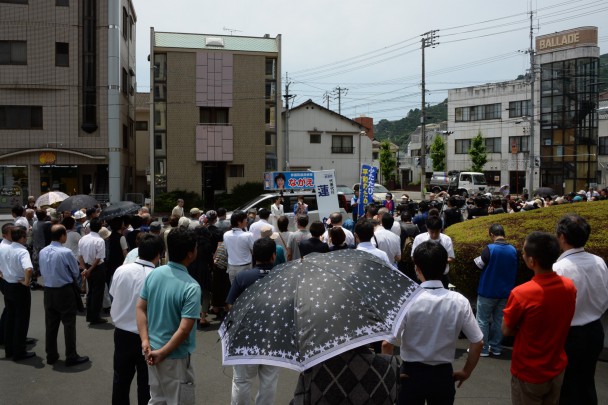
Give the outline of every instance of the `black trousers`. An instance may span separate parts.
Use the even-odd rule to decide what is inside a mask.
[[[4,345],[5,328],[6,320],[6,315],[7,311],[5,306],[0,317],[0,345]],[[5,288],[7,283],[3,278],[0,278],[0,292],[4,296],[5,292]]]
[[[114,370],[112,400],[112,405],[130,405],[129,396],[130,388],[135,372],[137,372],[137,385],[138,405],[143,405],[147,404],[150,398],[150,392],[148,380],[148,368],[144,357],[142,353],[141,340],[138,334],[116,328],[114,334],[114,342],[115,346],[114,357]]]
[[[598,403],[597,395],[595,385],[595,375],[596,365],[600,354],[603,348],[604,334],[603,327],[599,319],[588,324],[581,326],[575,326],[570,328],[566,342],[565,347],[568,358],[568,364],[565,372],[564,379],[561,390],[560,404],[580,404],[593,405]]]
[[[6,312],[6,320],[4,341],[6,357],[17,357],[26,352],[26,345],[25,341],[29,327],[31,303],[31,295],[30,288],[20,283],[6,283],[4,296]]]
[[[87,283],[88,289],[86,303],[87,308],[86,321],[89,322],[94,322],[100,318],[100,310],[101,312],[105,285],[105,263],[102,263],[93,270],[87,278]]]
[[[59,358],[57,343],[57,337],[60,323],[63,322],[66,352],[66,359],[77,358],[76,343],[76,317],[77,311],[76,300],[72,284],[67,285],[59,288],[53,288],[45,287],[44,292],[45,325],[46,327],[46,349],[47,359],[55,360]]]
[[[453,404],[455,395],[455,383],[453,377],[453,369],[451,364],[429,365],[417,362],[404,362],[401,367],[401,374],[406,374],[410,377],[401,380],[401,386],[397,403],[399,405],[411,404],[418,405],[424,405],[426,400],[427,405],[436,405]]]

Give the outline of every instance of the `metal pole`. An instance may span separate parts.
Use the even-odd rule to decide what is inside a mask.
[[[286,110],[285,115],[285,143],[284,141],[285,148],[284,153],[285,155],[284,170],[288,171],[289,169],[289,113],[290,115],[289,108],[289,101],[291,96],[289,93],[289,89],[290,83],[288,78],[288,74],[286,71],[286,88],[284,98],[285,96],[285,101],[286,105],[285,106]]]
[[[528,190],[530,197],[533,197],[535,181],[534,183],[535,157],[535,124],[536,120],[535,111],[535,72],[534,59],[533,36],[533,11],[530,11],[530,46],[529,50],[530,56],[530,81],[531,95],[530,106],[531,110],[530,133],[530,171],[529,190]]]
[[[421,86],[422,90],[421,119],[421,147],[420,158],[421,178],[420,182],[421,190],[421,199],[425,200],[425,192],[426,170],[426,135],[425,98],[425,56],[426,38],[422,38],[422,75]]]

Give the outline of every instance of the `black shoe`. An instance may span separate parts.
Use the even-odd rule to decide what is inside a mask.
[[[107,320],[103,318],[100,318],[89,322],[89,325],[93,325],[104,324],[108,322]]]
[[[28,359],[36,356],[36,353],[34,352],[23,352],[23,353],[13,356],[13,361],[19,361]]]
[[[27,345],[32,345],[36,343],[36,339],[34,338],[26,338],[25,343]]]
[[[46,359],[47,364],[51,365],[55,364],[58,361],[59,357],[60,356],[52,357],[48,357],[47,355],[47,361]]]
[[[85,363],[89,361],[89,357],[87,356],[78,356],[68,359],[66,359],[65,363],[66,367],[69,367]]]
[[[32,290],[38,290],[43,288],[43,286],[42,286],[35,281],[32,281],[30,284],[31,291]]]

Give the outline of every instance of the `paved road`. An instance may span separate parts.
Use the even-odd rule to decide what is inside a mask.
[[[32,348],[38,356],[18,364],[4,358],[0,351],[0,404],[32,404],[37,403],[46,405],[81,404],[111,404],[113,341],[113,327],[111,323],[97,327],[89,327],[82,315],[77,318],[77,345],[79,354],[89,356],[92,362],[66,369],[62,359],[53,366],[46,365],[44,346],[44,317],[41,291],[33,291],[32,296],[32,314],[28,336],[38,339],[37,344]],[[221,365],[221,347],[218,341],[217,322],[213,322],[208,330],[197,332],[197,347],[193,357],[197,379],[196,392],[197,404],[229,404],[232,369]],[[472,377],[457,392],[456,404],[466,405],[490,404],[509,404],[510,361],[508,349],[502,358],[482,358]],[[292,396],[298,373],[282,368],[278,387],[276,404],[287,404]],[[599,362],[596,376],[599,393],[599,403],[608,404],[608,362]],[[456,366],[462,366],[466,358],[466,341],[459,341]],[[63,333],[60,329],[59,340],[60,355],[63,355]],[[132,403],[136,403],[135,392],[132,388]],[[4,301],[0,300],[0,310]]]

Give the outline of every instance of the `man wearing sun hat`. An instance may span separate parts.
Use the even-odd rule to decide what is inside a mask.
[[[260,228],[260,238],[269,238],[274,241],[279,237],[278,233],[274,231],[273,227],[270,225],[265,225]],[[274,263],[275,266],[286,262],[286,256],[284,248],[280,244],[276,243],[276,257]]]

